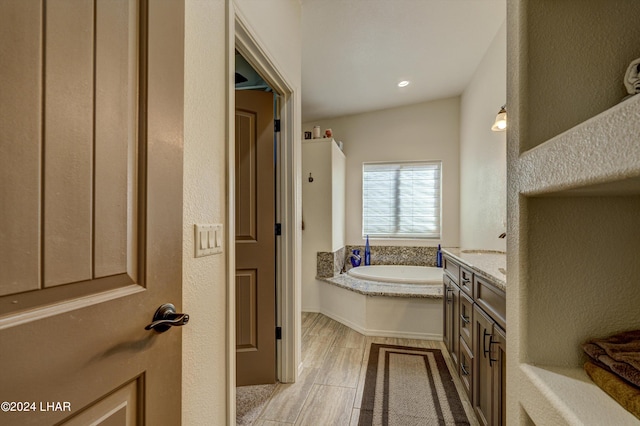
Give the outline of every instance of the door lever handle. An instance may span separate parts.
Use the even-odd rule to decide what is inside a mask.
[[[182,326],[188,323],[189,319],[189,315],[184,313],[177,313],[173,304],[168,303],[160,306],[156,311],[152,319],[152,323],[146,326],[144,330],[149,330],[153,329],[159,333],[165,332],[173,326]]]

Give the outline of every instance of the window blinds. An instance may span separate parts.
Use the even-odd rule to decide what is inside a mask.
[[[441,161],[431,161],[427,162],[379,163],[363,163],[363,236],[390,238],[432,238],[439,239],[441,235]]]

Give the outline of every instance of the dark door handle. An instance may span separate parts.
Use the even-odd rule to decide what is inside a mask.
[[[173,326],[182,326],[189,322],[189,315],[182,313],[176,313],[175,306],[172,304],[168,303],[160,306],[156,311],[152,319],[152,323],[146,326],[144,330],[149,330],[153,329],[159,333],[165,332]]]
[[[491,353],[492,349],[492,345],[498,343],[498,342],[493,340],[493,336],[491,334],[489,344],[489,350]],[[489,357],[489,359],[490,367],[493,367],[493,363],[498,361],[498,359],[493,359],[490,352]]]
[[[486,327],[483,331],[483,354],[485,358],[487,357],[487,353],[489,353],[491,348],[487,349],[486,344],[486,337],[488,336],[492,336],[491,333],[487,333]]]

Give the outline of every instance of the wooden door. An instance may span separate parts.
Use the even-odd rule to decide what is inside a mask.
[[[0,401],[7,401],[0,413],[1,425],[179,425],[181,420],[181,329],[175,327],[162,334],[145,330],[158,306],[169,301],[180,308],[182,248],[182,169],[184,5],[182,1],[90,0],[0,0],[0,242]]]
[[[248,91],[236,91],[236,292],[236,336],[237,358],[236,377],[238,386],[271,383],[276,381],[276,371],[275,272],[275,190],[273,94],[268,92]]]

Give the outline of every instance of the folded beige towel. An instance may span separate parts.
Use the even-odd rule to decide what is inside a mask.
[[[584,364],[584,369],[598,387],[602,389],[608,394],[617,402],[627,410],[640,419],[640,389],[634,387],[610,372],[600,367],[589,361]]]
[[[614,373],[636,386],[640,387],[640,330],[634,330],[617,334],[605,339],[595,339],[588,342],[583,345],[583,351],[600,364],[604,365]]]

